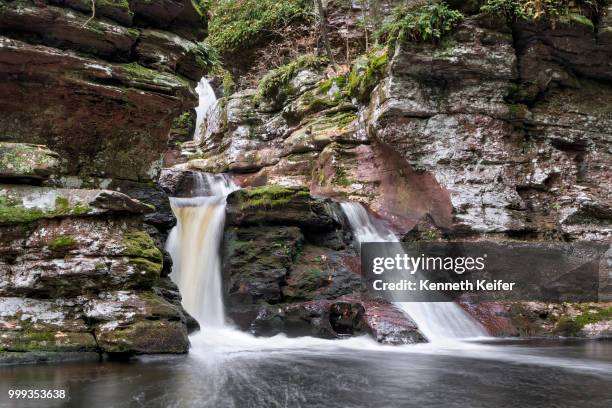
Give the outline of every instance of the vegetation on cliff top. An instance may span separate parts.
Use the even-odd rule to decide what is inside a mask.
[[[205,2],[213,17],[210,22],[209,29],[209,42],[223,53],[230,52],[246,48],[254,44],[265,35],[273,32],[296,21],[308,19],[312,1],[306,0],[220,0]]]
[[[586,25],[594,29],[594,23],[585,15],[585,11],[589,11],[594,15],[598,15],[605,6],[609,3],[608,0],[527,0],[487,0],[481,8],[482,12],[503,16],[510,22],[514,22],[522,20],[529,21],[549,21],[553,26],[558,22],[572,22]]]
[[[452,9],[444,2],[430,1],[426,4],[422,5],[400,6],[395,9],[391,19],[383,24],[381,28],[374,34],[379,41],[386,39],[388,44],[393,44],[397,41],[404,42],[437,42],[454,29],[463,19],[463,15],[460,11]]]

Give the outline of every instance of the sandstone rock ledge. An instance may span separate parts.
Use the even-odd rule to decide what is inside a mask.
[[[120,193],[111,191],[58,189],[24,186],[0,185],[0,362],[33,361],[74,357],[71,353],[80,352],[84,359],[92,353],[100,354],[185,353],[189,349],[188,324],[192,327],[192,320],[182,309],[177,288],[169,281],[158,244],[142,226],[143,214],[151,208]],[[35,353],[17,355],[13,353]]]

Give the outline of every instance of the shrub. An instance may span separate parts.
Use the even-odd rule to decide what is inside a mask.
[[[218,48],[221,53],[231,52],[254,44],[265,34],[294,22],[309,19],[309,13],[311,5],[311,0],[221,0],[209,2],[208,7],[212,15],[209,27],[209,40],[212,45]]]
[[[459,11],[452,9],[444,2],[437,2],[431,1],[426,4],[418,6],[400,6],[394,10],[391,20],[383,24],[382,28],[374,35],[380,40],[384,38],[391,44],[397,41],[406,42],[437,42],[454,29],[463,20],[463,14]]]
[[[299,57],[287,64],[279,67],[267,73],[262,79],[259,84],[259,95],[263,97],[272,97],[277,95],[284,96],[288,93],[287,87],[290,81],[302,70],[308,68],[319,68],[330,63],[326,57],[318,57],[311,54],[307,54]]]
[[[220,54],[217,48],[213,45],[207,40],[195,44],[197,45],[193,48],[191,52],[194,53],[199,64],[199,65],[204,66],[208,69],[211,69],[217,66],[220,66],[221,62]]]
[[[533,21],[548,21],[552,23],[561,22],[574,22],[586,25],[594,28],[592,21],[583,14],[585,10],[591,10],[594,14],[598,14],[603,7],[607,5],[608,0],[497,0],[486,0],[485,4],[481,8],[481,12],[502,16],[506,18],[509,22],[515,22],[520,20]]]

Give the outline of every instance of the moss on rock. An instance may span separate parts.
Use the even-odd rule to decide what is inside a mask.
[[[79,216],[84,215],[90,212],[91,208],[81,203],[71,206],[66,198],[62,197],[57,197],[55,203],[55,207],[51,209],[46,209],[25,207],[21,202],[12,200],[6,197],[0,196],[0,224],[28,223],[47,218],[51,218],[71,216]]]
[[[66,251],[76,246],[77,242],[72,236],[62,235],[55,238],[48,243],[48,247],[53,251],[58,252]]]
[[[371,92],[384,76],[388,61],[388,52],[387,48],[380,48],[369,53],[357,59],[354,64],[348,78],[347,93],[351,96],[363,102],[369,100]]]
[[[143,231],[135,230],[127,230],[123,236],[125,248],[123,255],[132,258],[140,258],[150,260],[154,262],[160,263],[164,260],[161,251],[156,246],[153,240],[149,234]]]
[[[318,57],[311,54],[300,56],[294,60],[267,73],[262,79],[258,88],[260,96],[268,98],[275,97],[283,97],[291,93],[291,89],[289,89],[290,83],[302,69],[317,69],[328,64],[329,60],[325,57]]]

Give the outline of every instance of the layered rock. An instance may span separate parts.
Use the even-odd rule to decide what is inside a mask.
[[[2,185],[0,191],[0,346],[3,356],[11,356],[10,352],[49,352],[56,353],[79,352],[114,353],[185,353],[189,347],[187,323],[189,318],[182,309],[176,288],[165,275],[162,254],[149,234],[142,226],[143,213],[152,211],[150,207],[116,191],[78,190]]]
[[[207,56],[199,41],[206,35],[206,22],[200,9],[191,0],[163,1],[103,2],[96,7],[95,18],[91,18],[91,2],[53,0],[49,3],[17,0],[2,2],[0,9],[0,85],[1,92],[0,107],[4,113],[0,121],[0,141],[43,144],[62,155],[65,174],[82,177],[89,176],[133,180],[149,180],[155,177],[173,119],[182,112],[195,106],[197,101],[192,82],[200,79],[208,65]]]
[[[350,243],[350,234],[343,224],[343,216],[336,203],[311,197],[306,190],[270,186],[243,190],[233,193],[228,197],[227,224],[223,246],[224,261],[223,270],[224,290],[228,316],[241,328],[257,335],[269,335],[284,333],[293,336],[307,335],[328,338],[335,338],[370,333],[379,343],[404,344],[425,341],[415,324],[389,303],[361,296],[362,285],[358,267],[358,258]]]
[[[480,13],[478,3],[452,3],[467,15],[450,34],[437,43],[396,41],[383,57],[379,49],[356,61],[348,75],[311,67],[301,68],[272,92],[265,88],[245,90],[220,100],[208,120],[201,136],[200,157],[189,161],[183,169],[232,173],[244,186],[265,184],[308,188],[312,194],[363,203],[393,226],[406,239],[438,240],[450,237],[463,239],[592,240],[607,242],[610,236],[610,197],[612,189],[609,174],[611,127],[610,73],[609,14],[587,15],[551,23],[527,21],[513,22]],[[295,263],[288,261],[268,278],[282,279]],[[295,230],[282,230],[289,242],[302,242]],[[285,321],[272,310],[263,313],[270,322]],[[306,314],[320,320],[323,312],[311,305]],[[286,302],[274,288],[273,302]],[[560,334],[549,327],[537,334]],[[286,227],[282,220],[273,223]],[[274,228],[265,232],[274,235]]]

